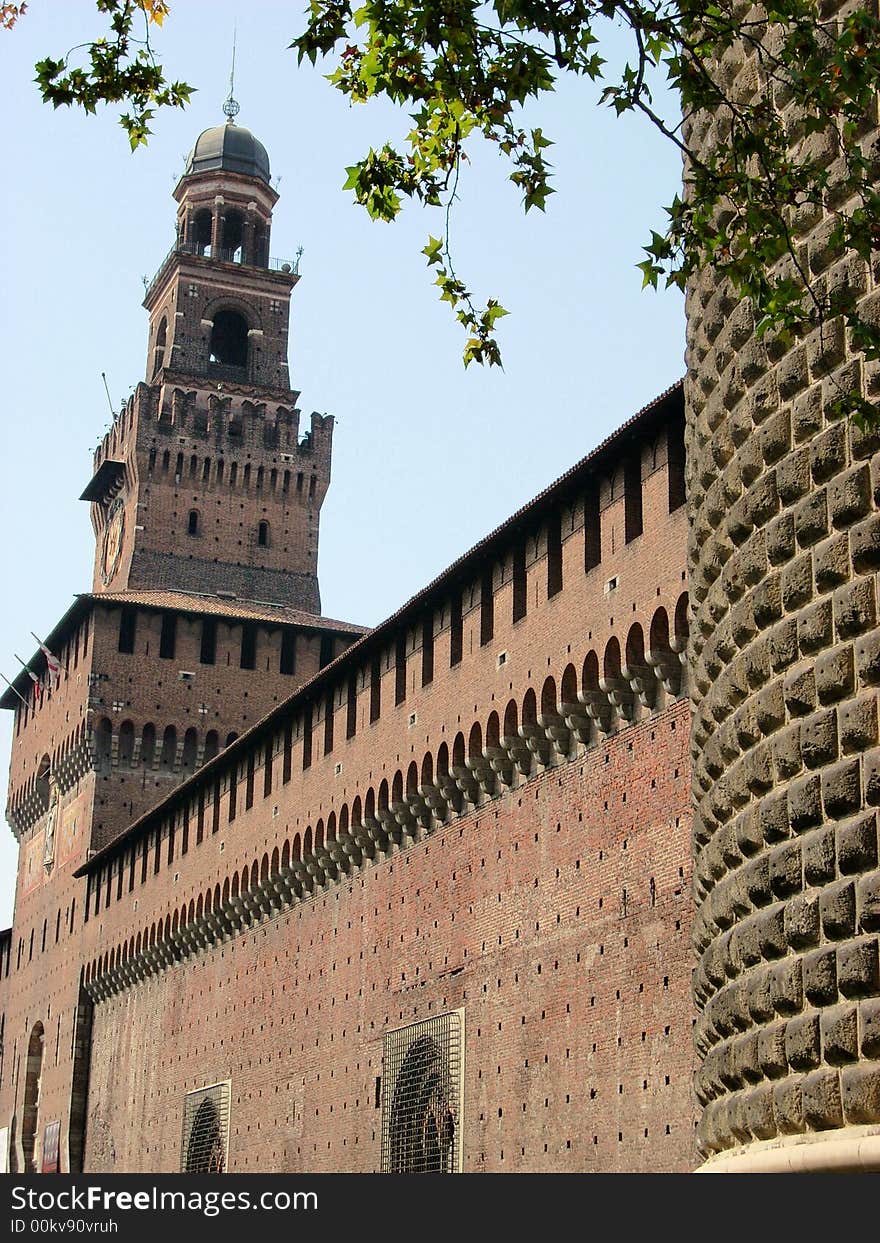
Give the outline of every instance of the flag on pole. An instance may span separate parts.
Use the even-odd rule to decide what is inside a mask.
[[[17,654],[14,654],[16,659],[23,667],[32,681],[34,689],[34,703],[42,699],[43,685],[41,680]]]
[[[56,687],[60,684],[62,672],[62,667],[60,661],[34,632],[31,632],[32,636],[37,640],[39,647],[45,658],[49,672],[54,680]]]

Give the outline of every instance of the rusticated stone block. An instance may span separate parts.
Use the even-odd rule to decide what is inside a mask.
[[[858,638],[855,643],[855,660],[860,686],[875,686],[880,684],[880,630],[874,630]]]
[[[763,846],[763,839],[757,806],[752,805],[738,815],[734,823],[735,835],[738,848],[744,856],[754,855]]]
[[[800,668],[789,673],[785,678],[783,686],[783,694],[785,705],[792,716],[797,717],[803,716],[813,711],[816,704],[816,688],[814,666]]]
[[[818,483],[824,482],[837,474],[847,463],[846,429],[842,422],[829,427],[824,433],[815,437],[810,447],[811,470],[814,480]]]
[[[766,855],[762,855],[746,863],[743,868],[747,894],[751,902],[757,907],[766,906],[772,899],[772,894],[769,883],[769,861]]]
[[[880,425],[873,425],[861,427],[852,420],[849,427],[850,444],[852,459],[857,460],[869,458],[880,449]]]
[[[878,709],[877,696],[875,692],[870,692],[854,700],[852,698],[838,707],[838,729],[841,746],[844,753],[858,752],[867,750],[876,744],[878,739],[877,713]]]
[[[832,949],[821,949],[805,955],[802,961],[802,974],[804,994],[813,1005],[827,1006],[836,1002],[838,998],[836,952]]]
[[[777,897],[784,898],[799,892],[802,888],[802,866],[800,842],[796,841],[786,846],[775,850],[771,853],[769,874],[771,889]],[[781,802],[785,809],[786,805],[785,796],[781,795]]]
[[[820,1026],[822,1037],[822,1058],[831,1066],[841,1066],[848,1062],[855,1062],[859,1055],[859,1036],[858,1014],[855,1006],[836,1006],[822,1011]]]
[[[789,945],[796,949],[802,949],[818,943],[820,930],[818,896],[798,896],[786,904],[784,914],[784,926],[786,939]]]
[[[795,560],[783,567],[781,574],[781,590],[783,606],[787,612],[794,612],[807,604],[812,597],[813,587],[812,559],[810,553],[804,553]]]
[[[749,518],[753,526],[760,526],[767,522],[775,516],[779,510],[779,501],[776,484],[775,470],[768,470],[751,488],[746,496]]]
[[[864,578],[852,584],[835,591],[833,598],[835,625],[839,639],[845,639],[862,633],[876,625],[875,587],[872,578]]]
[[[838,867],[841,874],[846,875],[862,872],[877,866],[878,854],[876,812],[865,812],[836,826],[835,833],[837,844]]]
[[[771,984],[771,995],[775,1011],[781,1015],[790,1015],[798,1013],[803,1007],[803,992],[801,962],[800,958],[789,956],[777,965],[770,974]]]
[[[857,886],[858,925],[860,930],[867,932],[880,930],[880,872],[874,871],[859,880]]]
[[[777,1127],[780,1134],[798,1134],[804,1131],[804,1120],[801,1081],[798,1076],[792,1075],[772,1085],[774,1112]]]
[[[866,574],[880,569],[880,514],[873,514],[864,521],[859,523],[850,530],[849,534],[852,562],[857,572]]]
[[[807,361],[806,348],[802,344],[787,353],[780,362],[777,368],[777,377],[780,395],[784,400],[788,400],[807,387],[809,380],[809,370]]]
[[[770,626],[782,617],[781,578],[779,574],[770,574],[757,584],[751,596],[751,608],[755,629],[763,629]],[[773,663],[773,654],[771,650],[771,663]]]
[[[875,997],[861,1001],[858,1008],[859,1012],[860,1047],[863,1055],[868,1058],[880,1059],[880,998]],[[760,1053],[760,1035],[759,1037],[759,1055]]]
[[[853,650],[851,645],[845,645],[822,653],[815,661],[815,679],[817,693],[820,703],[825,704],[836,702],[852,693],[854,685],[854,671]]]
[[[728,1100],[728,1121],[731,1134],[738,1143],[745,1143],[751,1138],[746,1113],[745,1093],[737,1093]]]
[[[759,438],[762,452],[765,462],[769,465],[776,463],[789,451],[791,443],[791,419],[788,409],[784,409],[765,422],[759,433]]]
[[[727,532],[734,544],[738,546],[742,544],[754,528],[754,523],[752,519],[747,497],[743,496],[732,504],[727,514]]]
[[[755,917],[759,946],[763,959],[775,959],[784,955],[787,951],[784,929],[784,909],[780,906],[761,913]]]
[[[821,393],[818,388],[812,387],[795,399],[792,414],[792,425],[793,435],[796,443],[802,444],[806,441],[811,441],[822,425]]]
[[[757,797],[773,788],[774,780],[772,762],[772,752],[768,744],[763,744],[756,747],[744,757],[742,765],[748,789]]]
[[[767,970],[752,971],[743,985],[743,999],[749,1014],[756,1023],[766,1023],[774,1017],[774,1010],[771,972]]]
[[[771,565],[779,565],[789,560],[794,555],[795,547],[794,520],[793,515],[789,512],[785,512],[767,526],[767,548],[768,558]]]
[[[800,748],[800,726],[796,723],[774,735],[772,742],[772,752],[778,780],[783,783],[800,772],[803,766]]]
[[[820,895],[820,914],[823,932],[829,940],[838,940],[853,937],[855,929],[855,889],[852,880],[827,887]]]
[[[850,526],[869,512],[871,505],[871,495],[870,472],[867,464],[862,464],[843,474],[838,474],[831,479],[828,486],[828,502],[831,521],[834,527],[840,529]]]
[[[735,925],[732,931],[731,942],[732,951],[744,969],[757,964],[761,959],[757,935],[757,930],[752,919],[743,923]]]
[[[788,794],[789,820],[792,828],[795,832],[801,833],[819,823],[822,817],[821,800],[821,784],[820,777],[818,773],[792,782],[789,787]]]
[[[812,1072],[805,1076],[802,1082],[802,1094],[804,1117],[806,1125],[816,1130],[835,1129],[843,1125],[843,1115],[838,1071],[830,1068]]]
[[[861,789],[859,765],[858,759],[850,759],[823,770],[821,775],[823,804],[826,814],[834,818],[839,818],[858,810],[861,804]]]
[[[821,767],[830,763],[837,758],[838,749],[836,713],[832,709],[815,714],[803,720],[801,726],[801,753],[805,766],[810,769]]]
[[[785,1052],[785,1024],[779,1024],[773,1027],[767,1027],[757,1031],[757,1045],[758,1063],[763,1074],[770,1079],[779,1079],[787,1074],[787,1064]]]
[[[852,1126],[880,1122],[880,1063],[869,1063],[844,1067],[841,1073],[842,1103],[846,1121]]]
[[[758,1059],[757,1038],[757,1032],[749,1032],[737,1041],[737,1061],[742,1079],[747,1083],[759,1083],[763,1078]]]
[[[836,858],[834,832],[832,828],[822,828],[811,833],[802,840],[804,874],[807,885],[823,885],[834,878]]]
[[[763,688],[755,697],[755,708],[758,725],[762,733],[766,736],[778,729],[785,723],[786,717],[782,682],[778,681]]]
[[[789,667],[798,658],[798,635],[796,619],[791,618],[781,622],[770,629],[767,636],[768,642],[768,649],[772,668],[775,672],[779,672]],[[781,601],[781,586],[780,588],[780,603]]]
[[[811,655],[831,645],[833,638],[833,622],[832,601],[822,600],[805,609],[797,616],[798,642],[801,653],[806,656]]]
[[[766,797],[760,804],[760,818],[762,833],[765,841],[770,843],[784,839],[790,836],[787,801],[787,794],[783,791]]]
[[[772,1092],[772,1085],[765,1084],[746,1092],[744,1102],[745,1120],[751,1134],[758,1140],[770,1138],[776,1134],[776,1127],[773,1109]]]
[[[837,951],[837,964],[838,986],[842,994],[847,997],[860,997],[876,994],[880,989],[880,962],[878,962],[878,947],[876,938],[868,937],[839,947]]]
[[[787,1063],[794,1069],[801,1071],[810,1070],[819,1065],[821,1060],[821,1049],[819,1019],[818,1013],[809,1013],[792,1019],[785,1024],[785,1046]]]
[[[798,544],[802,547],[808,547],[816,543],[828,534],[829,526],[827,497],[825,488],[808,495],[797,504],[794,511],[795,528]]]
[[[827,592],[847,582],[851,576],[850,563],[850,548],[849,539],[846,533],[842,533],[817,545],[813,551],[813,564],[815,585],[817,592]]]

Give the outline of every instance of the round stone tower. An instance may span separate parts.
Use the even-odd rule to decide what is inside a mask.
[[[694,821],[697,1095],[703,1110],[697,1137],[705,1169],[880,1169],[880,885],[877,808],[880,803],[878,572],[880,560],[880,435],[833,415],[832,399],[855,384],[873,401],[880,393],[880,374],[851,353],[842,321],[833,321],[789,349],[756,334],[751,308],[709,270],[692,283],[688,297],[688,471]],[[802,221],[801,243],[813,275],[827,285],[845,280],[865,299],[880,303],[880,268],[830,251],[828,218],[818,209]],[[691,135],[705,151],[717,140],[714,120],[708,119]],[[745,57],[724,67],[747,82],[754,68]]]

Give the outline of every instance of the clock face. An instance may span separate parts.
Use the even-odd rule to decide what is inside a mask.
[[[119,560],[122,548],[125,519],[125,512],[123,503],[121,498],[116,498],[111,505],[108,515],[104,538],[102,565],[102,576],[104,584],[108,583],[115,573]]]

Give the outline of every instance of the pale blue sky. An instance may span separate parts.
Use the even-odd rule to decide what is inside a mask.
[[[313,408],[337,416],[332,483],[322,514],[319,572],[325,614],[374,625],[683,373],[684,317],[680,296],[640,291],[640,251],[679,186],[679,154],[637,119],[619,120],[595,107],[596,87],[572,82],[529,114],[557,144],[548,153],[557,171],[547,213],[524,216],[498,156],[477,147],[451,224],[457,268],[481,300],[496,295],[512,314],[501,323],[505,372],[461,367],[461,333],[431,284],[420,247],[443,227],[438,212],[412,207],[393,227],[371,222],[341,189],[345,168],[374,144],[405,132],[407,118],[380,104],[354,108],[311,67],[299,68],[287,45],[301,26],[304,1],[177,0],[156,43],[169,71],[199,88],[188,110],[158,116],[150,144],[133,155],[110,111],[91,118],[42,105],[32,81],[35,60],[61,54],[101,30],[92,0],[33,0],[13,32],[0,32],[0,71],[4,87],[5,230],[2,248],[4,389],[0,493],[5,608],[0,619],[0,668],[9,678],[35,647],[29,632],[48,633],[77,592],[90,588],[93,547],[87,506],[76,499],[90,476],[90,454],[110,419],[100,372],[104,371],[117,407],[144,373],[146,334],[142,276],[151,276],[173,240],[173,187],[198,132],[223,120],[233,26],[238,21],[236,88],[240,117],[266,145],[281,198],[274,216],[272,253],[285,258],[305,248],[292,314],[291,373],[305,417]],[[11,921],[17,846],[7,827],[0,830],[0,928]],[[0,765],[4,799],[12,714],[0,713]]]

